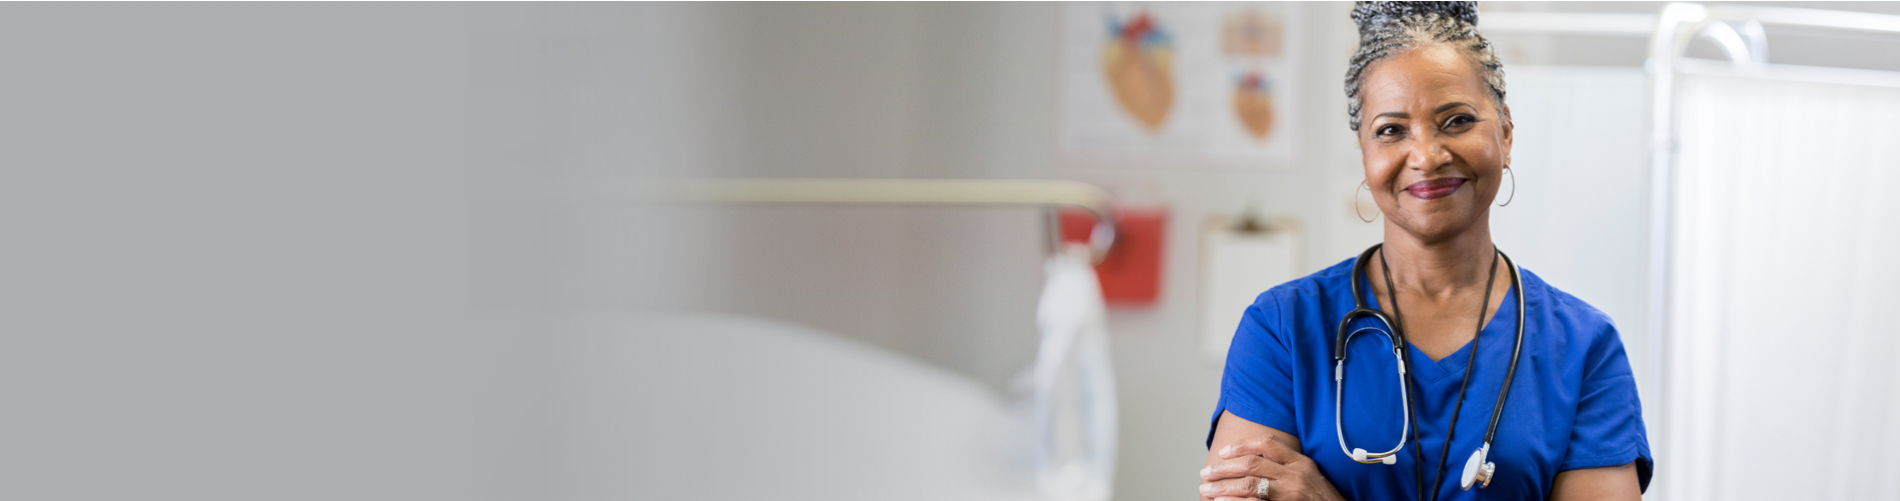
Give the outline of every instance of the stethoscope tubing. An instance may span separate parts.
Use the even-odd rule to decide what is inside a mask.
[[[1416,418],[1409,398],[1410,384],[1406,369],[1405,345],[1394,322],[1383,312],[1368,308],[1360,288],[1358,277],[1363,274],[1367,262],[1383,245],[1375,244],[1360,255],[1353,268],[1349,283],[1356,307],[1340,320],[1333,357],[1335,364],[1335,420],[1336,434],[1343,453],[1357,462],[1368,464],[1394,464],[1398,453],[1404,448],[1406,438],[1411,432],[1411,422]],[[1393,344],[1401,386],[1401,397],[1405,416],[1404,425],[1398,445],[1388,451],[1379,453],[1358,453],[1346,443],[1343,434],[1343,367],[1346,357],[1346,344],[1354,336],[1366,330],[1382,334]],[[1525,330],[1526,302],[1519,268],[1509,256],[1494,249],[1498,256],[1504,260],[1511,273],[1512,288],[1516,290],[1517,302],[1515,338],[1510,362],[1480,450],[1490,450],[1496,431],[1521,355]],[[1351,323],[1361,318],[1370,318],[1385,326],[1385,332],[1371,326],[1348,331]],[[1475,364],[1478,353],[1474,350],[1468,363]],[[1460,386],[1470,384],[1468,377]]]
[[[1387,460],[1386,458],[1396,456],[1403,448],[1411,432],[1410,425],[1410,412],[1409,391],[1402,392],[1402,406],[1406,409],[1407,417],[1396,446],[1386,452],[1374,453],[1355,452],[1348,447],[1342,433],[1337,434],[1341,450],[1356,461],[1367,464],[1378,463],[1392,464],[1396,459]],[[1395,348],[1393,354],[1397,363],[1399,381],[1402,386],[1407,384],[1405,360],[1402,348]],[[1335,396],[1343,396],[1343,359],[1335,362]],[[1336,430],[1343,429],[1342,418],[1342,406],[1343,398],[1335,398],[1335,420]],[[1348,334],[1347,339],[1362,332],[1370,332],[1385,334],[1372,327],[1365,327]]]
[[[1526,296],[1521,286],[1521,275],[1519,269],[1508,255],[1498,251],[1499,255],[1506,263],[1512,275],[1512,287],[1517,291],[1517,323],[1512,354],[1500,391],[1483,443],[1487,449],[1493,442],[1500,417],[1510,390],[1518,364],[1522,348],[1525,328]],[[1476,357],[1474,352],[1473,356],[1474,362]]]

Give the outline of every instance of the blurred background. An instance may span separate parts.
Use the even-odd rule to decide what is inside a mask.
[[[1360,158],[1345,119],[1341,80],[1357,39],[1346,2],[1239,4],[1016,3],[18,4],[0,5],[0,191],[0,298],[0,497],[28,499],[1186,499],[1194,496],[1228,339],[1253,294],[1352,257],[1381,236],[1354,213]],[[1515,125],[1515,199],[1492,216],[1497,243],[1527,268],[1615,319],[1638,379],[1658,471],[1648,497],[1678,499],[1892,499],[1900,411],[1899,346],[1880,317],[1899,269],[1881,259],[1896,240],[1895,157],[1880,124],[1900,108],[1900,3],[1764,2],[1738,9],[1652,2],[1480,2],[1480,27],[1500,48]],[[1097,273],[1074,273],[1089,261],[1050,239],[1088,240],[1099,215],[1116,224]],[[819,192],[862,200],[868,190],[932,203],[781,203]],[[916,184],[757,184],[786,179],[920,181]]]

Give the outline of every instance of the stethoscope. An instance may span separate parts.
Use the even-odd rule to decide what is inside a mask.
[[[1368,308],[1360,288],[1359,277],[1365,273],[1366,263],[1382,246],[1375,244],[1360,255],[1353,267],[1350,285],[1356,308],[1344,316],[1339,324],[1333,356],[1335,364],[1335,424],[1341,450],[1358,463],[1395,465],[1398,452],[1403,449],[1408,435],[1416,442],[1411,425],[1414,419],[1413,407],[1409,400],[1410,384],[1406,369],[1405,341],[1395,322],[1382,311]],[[1405,422],[1397,445],[1385,452],[1369,453],[1364,449],[1348,447],[1341,423],[1341,402],[1343,398],[1343,377],[1347,343],[1354,335],[1368,331],[1384,335],[1390,341],[1397,364]],[[1473,486],[1486,487],[1495,475],[1496,465],[1488,460],[1488,455],[1515,371],[1523,343],[1525,308],[1520,272],[1509,257],[1494,249],[1497,257],[1501,257],[1511,270],[1511,287],[1517,291],[1516,338],[1510,362],[1482,444],[1467,460],[1460,482],[1461,488],[1468,490]],[[1460,387],[1457,406],[1461,407],[1465,391],[1471,379],[1470,369],[1477,359],[1477,339],[1474,335],[1471,358],[1467,365],[1466,376]],[[1351,322],[1368,317],[1384,328],[1383,332],[1375,325],[1347,331]],[[1423,480],[1422,465],[1414,465],[1422,499]],[[1442,479],[1444,458],[1440,458],[1439,471]],[[1448,429],[1455,430],[1455,419]],[[1448,435],[1446,447],[1451,445]]]

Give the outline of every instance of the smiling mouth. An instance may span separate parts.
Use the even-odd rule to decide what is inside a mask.
[[[1418,198],[1428,200],[1446,197],[1454,193],[1467,181],[1461,178],[1443,178],[1415,183],[1405,188],[1407,192]]]

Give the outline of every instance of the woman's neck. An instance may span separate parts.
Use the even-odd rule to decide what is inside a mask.
[[[1390,223],[1385,225],[1385,238],[1381,251],[1396,287],[1411,293],[1438,298],[1448,298],[1456,293],[1482,287],[1493,262],[1490,256],[1495,248],[1487,225],[1481,223],[1453,238],[1435,242],[1425,242]]]

